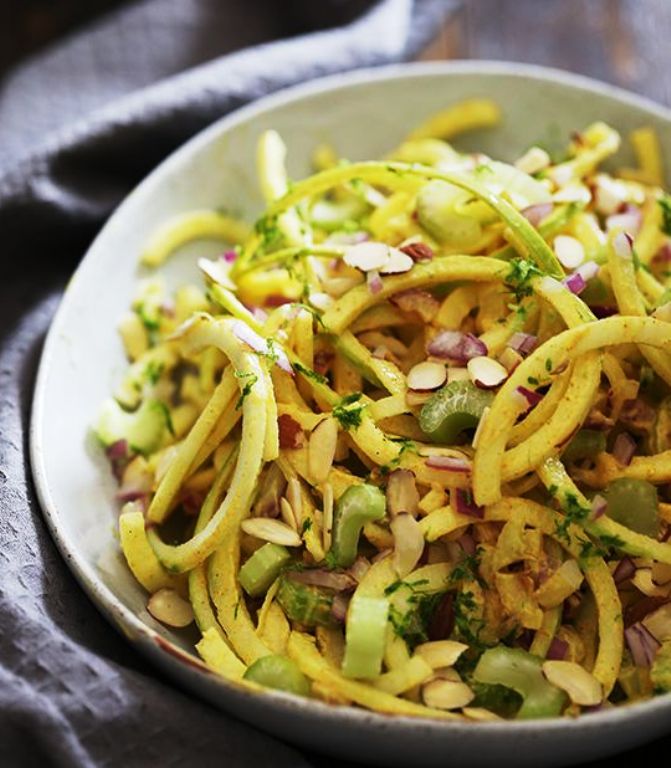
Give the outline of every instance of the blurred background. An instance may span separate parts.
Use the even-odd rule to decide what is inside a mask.
[[[671,29],[671,2],[667,0],[459,0],[457,10],[437,33],[422,58],[480,58],[515,60],[552,65],[587,74],[645,93],[671,105],[671,82],[664,74],[667,64],[667,43]],[[220,45],[213,45],[212,37],[200,41],[194,29],[189,63],[208,60],[229,50],[255,42],[293,36],[312,29],[323,28],[348,22],[374,3],[368,0],[175,0],[170,5],[171,12],[185,18],[185,35],[189,33],[188,17],[195,12],[211,16],[211,23],[221,28]],[[150,4],[145,1],[113,0],[1,0],[0,5],[0,76],[24,57],[91,22],[103,19],[109,12]],[[166,52],[165,76],[179,70],[180,61]],[[245,25],[235,24],[235,41],[227,33],[242,14]]]

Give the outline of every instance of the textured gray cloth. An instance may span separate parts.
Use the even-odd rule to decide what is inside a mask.
[[[343,26],[230,54],[231,50],[282,34],[277,12],[300,22],[302,10],[329,23],[352,16],[364,3],[347,0],[324,0],[320,3],[238,0],[146,0],[129,6],[11,72],[0,85],[0,539],[0,766],[234,766],[327,766],[331,762],[302,754],[185,694],[160,677],[108,626],[75,582],[51,542],[32,490],[26,455],[26,430],[34,375],[42,340],[70,271],[111,209],[158,161],[197,130],[241,104],[283,86],[329,72],[408,58],[425,41],[451,4],[445,0],[384,0]]]

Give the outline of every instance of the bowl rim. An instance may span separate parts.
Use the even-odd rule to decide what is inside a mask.
[[[391,727],[398,732],[424,730],[445,736],[469,733],[496,735],[507,734],[512,738],[541,730],[558,734],[590,731],[646,720],[656,713],[671,713],[671,692],[642,702],[594,712],[579,717],[521,721],[446,721],[429,718],[389,715],[351,706],[333,705],[276,691],[256,692],[216,674],[193,654],[186,652],[146,624],[106,585],[96,570],[79,551],[76,543],[59,526],[60,513],[51,493],[42,440],[42,426],[45,410],[46,387],[61,328],[68,291],[92,265],[91,254],[105,238],[108,230],[133,203],[136,196],[162,184],[171,169],[232,128],[272,109],[323,93],[394,80],[448,77],[452,75],[498,75],[536,81],[557,83],[573,89],[602,95],[651,113],[671,125],[671,109],[648,98],[586,76],[538,65],[490,60],[449,60],[395,64],[359,69],[326,76],[284,88],[245,105],[218,119],[182,144],[141,180],[113,211],[87,249],[71,278],[52,321],[44,343],[35,384],[29,427],[29,458],[37,496],[43,516],[61,555],[84,591],[109,622],[153,663],[167,672],[173,681],[184,684],[201,699],[204,695],[188,682],[194,676],[211,681],[234,698],[253,697],[255,702],[284,710],[288,714],[309,714],[334,723],[348,721],[382,730]],[[237,716],[227,707],[222,707],[228,716]]]

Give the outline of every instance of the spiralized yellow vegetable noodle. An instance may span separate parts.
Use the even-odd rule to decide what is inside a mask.
[[[314,147],[315,174],[299,181],[287,178],[283,139],[273,130],[259,136],[257,162],[266,211],[252,226],[218,210],[188,210],[155,232],[140,257],[147,275],[119,328],[130,368],[102,409],[96,431],[118,480],[120,546],[156,620],[179,630],[195,621],[202,636],[196,647],[205,664],[229,680],[262,691],[268,688],[393,715],[478,721],[557,717],[628,704],[671,689],[671,384],[671,200],[662,189],[663,167],[657,136],[643,125],[630,136],[638,167],[602,170],[620,149],[621,136],[603,122],[583,127],[559,153],[535,144],[513,162],[461,152],[447,141],[470,129],[496,130],[503,116],[495,103],[473,98],[430,117],[383,159],[348,163],[331,146]],[[194,240],[218,240],[222,255],[198,261],[203,281],[168,292],[157,274],[173,251]]]

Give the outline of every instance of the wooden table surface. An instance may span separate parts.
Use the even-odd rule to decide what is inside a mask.
[[[518,61],[557,67],[604,80],[639,93],[671,106],[671,0],[465,0],[462,8],[423,55],[424,59],[463,58]]]

